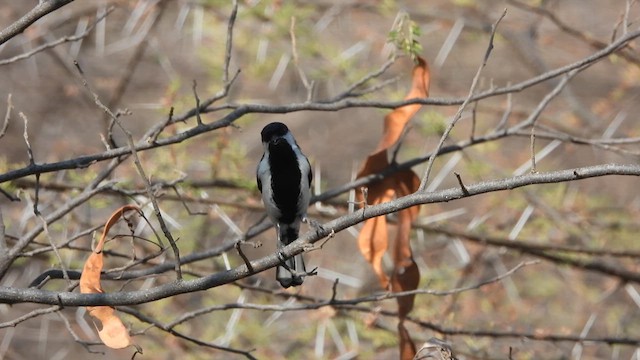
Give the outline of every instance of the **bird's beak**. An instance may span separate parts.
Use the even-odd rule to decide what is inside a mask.
[[[273,139],[272,139],[271,143],[274,145],[278,145],[285,140],[281,137],[277,137]]]

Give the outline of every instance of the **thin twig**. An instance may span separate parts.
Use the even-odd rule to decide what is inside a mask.
[[[461,178],[461,176],[458,172],[454,172],[454,174],[456,177],[460,187],[462,191],[465,195],[469,195],[469,193]]]
[[[224,89],[226,90],[225,95],[228,90],[228,86],[230,86],[234,79],[229,80],[229,70],[232,51],[233,39],[233,35],[234,25],[237,17],[238,9],[238,0],[233,0],[232,9],[227,26],[227,32],[225,48],[225,54],[223,72],[223,81]]]
[[[136,69],[140,63],[147,48],[149,43],[148,37],[159,23],[166,7],[168,1],[162,0],[156,4],[155,14],[148,15],[152,22],[146,31],[144,39],[138,43],[133,54],[131,55],[123,73],[118,80],[118,82],[109,101],[106,106],[109,110],[115,108],[120,102],[125,93],[128,86],[132,79]],[[114,124],[114,120],[110,117],[108,113],[105,113],[104,121],[106,124],[106,130],[108,142],[112,147],[118,147],[115,142],[112,131]]]
[[[195,79],[194,78],[192,85],[192,89],[195,100],[196,106],[195,105],[196,115],[196,120],[198,125],[203,125],[203,123],[200,114],[200,98],[198,97],[197,90],[197,83]]]
[[[126,159],[126,156],[121,158],[112,159],[107,167],[96,175],[92,181],[76,196],[71,198],[65,202],[58,205],[52,212],[44,217],[48,225],[55,222],[86,202],[94,196],[113,186],[113,182],[104,180]],[[44,228],[40,225],[35,227],[24,235],[18,240],[4,257],[0,257],[0,278],[3,278],[15,260],[19,257],[23,250],[43,232]],[[36,187],[40,183],[36,180]],[[59,300],[57,302],[53,304],[59,304]]]
[[[291,19],[289,32],[290,34],[292,53],[292,57],[293,63],[297,70],[300,78],[307,92],[306,102],[311,102],[313,95],[314,81],[309,82],[306,76],[299,63],[299,58],[297,50],[297,45],[295,33],[295,17],[292,15]]]
[[[502,19],[506,16],[507,10],[505,9],[502,14],[494,24],[493,24],[488,46],[485,52],[484,58],[475,75],[472,81],[467,98],[464,101],[460,106],[457,112],[451,120],[440,139],[440,140],[436,148],[432,153],[427,164],[427,167],[422,177],[418,191],[422,191],[426,188],[433,165],[436,157],[453,128],[461,117],[464,110],[473,97],[480,75],[486,65],[493,48],[493,42],[497,28]]]
[[[27,147],[27,152],[30,166],[34,166],[35,164],[33,152],[29,139],[28,134],[28,119],[24,113],[20,112],[19,115],[23,120],[24,124],[23,138]],[[39,201],[39,196],[40,188],[39,184],[40,174],[35,174],[36,182],[34,194],[33,211],[36,216],[40,214],[38,207]]]
[[[157,320],[140,312],[136,309],[129,307],[120,307],[119,310],[137,318],[138,320],[149,324],[176,337],[180,338],[198,345],[226,352],[242,355],[251,360],[258,360],[250,353],[254,350],[247,350],[247,351],[218,345],[212,342],[206,342],[194,337],[182,333],[174,329],[174,327],[169,324],[162,324]]]
[[[530,144],[531,162],[531,167],[530,171],[533,173],[537,172],[536,167],[536,162],[535,141],[535,126],[531,126]]]
[[[6,234],[5,232],[6,230],[2,213],[2,209],[0,207],[0,257],[4,256],[7,252]]]
[[[149,178],[146,175],[138,156],[131,132],[126,129],[119,120],[117,115],[115,114],[101,102],[97,94],[92,90],[87,81],[83,71],[76,60],[74,63],[81,77],[84,86],[92,95],[97,106],[110,116],[126,135],[129,147],[133,156],[134,162],[139,173],[145,183],[147,190],[147,194],[153,206],[156,217],[165,236],[168,240],[176,258],[175,267],[176,274],[178,281],[182,280],[182,275],[179,250],[174,239],[163,218],[151,183]]]
[[[351,97],[355,97],[363,95],[368,92],[358,93],[354,91],[371,80],[379,77],[383,74],[394,64],[397,59],[397,55],[394,53],[392,57],[387,61],[378,69],[367,74],[357,81],[352,84],[346,89],[341,93],[337,95],[330,99],[322,101],[325,103],[334,103],[345,99]]]
[[[471,124],[471,128],[470,135],[469,137],[472,142],[475,137],[476,126],[477,118],[477,109],[479,102],[474,102],[472,109]]]
[[[504,111],[502,116],[499,122],[496,126],[494,131],[504,130],[505,132],[507,129],[507,124],[510,116],[512,112],[513,105],[512,100],[512,94],[510,93],[508,94],[507,95],[507,104]]]
[[[31,145],[29,141],[28,132],[28,119],[24,113],[20,112],[19,115],[22,119],[24,125],[23,138],[27,147],[27,153],[29,161],[30,166],[31,165],[35,164],[34,157]]]
[[[94,344],[88,342],[84,341],[77,335],[66,316],[60,311],[56,311],[56,312],[63,322],[67,330],[74,340],[77,343],[84,347],[87,352],[90,353],[104,354],[104,352],[92,350],[90,346]],[[95,343],[96,346],[101,343]]]
[[[276,252],[250,262],[255,273],[280,265],[279,252],[288,257],[302,253],[308,245],[322,240],[332,232],[338,232],[372,217],[384,215],[418,205],[456,200],[465,197],[539,184],[545,184],[572,181],[600,176],[619,175],[640,176],[640,165],[622,165],[606,164],[587,167],[549,172],[529,173],[524,175],[467,185],[468,195],[464,194],[458,187],[432,192],[419,192],[381,204],[368,206],[364,215],[360,212],[345,215],[322,225],[321,229],[314,229],[302,235],[299,239]],[[197,279],[174,282],[143,290],[100,294],[85,294],[47,291],[35,289],[0,288],[0,303],[32,302],[66,306],[127,305],[153,301],[179,294],[208,289],[252,275],[244,264],[230,270],[216,273]],[[640,274],[625,270],[613,271],[607,268],[605,273],[629,282],[640,283]],[[599,271],[604,269],[583,263],[590,270]],[[545,253],[537,256],[549,256]]]
[[[1,323],[0,324],[0,328],[14,327],[23,322],[34,318],[43,315],[59,311],[62,307],[56,305],[49,307],[36,309],[15,319]]]
[[[60,265],[62,271],[63,277],[70,285],[70,281],[66,266],[58,249],[54,241],[49,232],[48,226],[46,221],[41,214],[36,214],[42,224],[44,231],[46,237]]]
[[[231,125],[235,121],[245,115],[253,113],[274,114],[289,113],[303,111],[336,111],[348,108],[363,107],[393,109],[412,104],[435,105],[446,106],[463,104],[467,99],[440,99],[436,98],[414,99],[399,101],[375,101],[348,99],[332,102],[297,103],[285,105],[246,104],[228,104],[217,108],[209,107],[212,103],[225,96],[227,92],[224,89],[213,97],[202,102],[201,113],[227,109],[233,110],[218,121],[189,129],[177,134],[151,143],[141,142],[136,146],[135,151],[143,151],[182,142],[189,138]],[[491,89],[473,96],[470,101],[476,101],[491,97],[517,92],[577,69],[581,71],[622,48],[630,41],[640,36],[640,29],[627,34],[603,49],[571,64],[555,69],[516,84],[501,88]],[[97,162],[119,157],[130,154],[132,150],[126,147],[122,147],[104,152],[61,161],[24,167],[0,174],[0,183],[38,173],[43,173],[57,171],[65,169],[75,169],[87,167]],[[191,109],[183,114],[173,118],[171,123],[182,122],[195,116],[195,109]],[[167,125],[164,120],[148,130],[144,138],[148,138]],[[504,135],[493,134],[484,137],[483,142]],[[416,159],[415,162],[407,162],[408,167],[424,161]],[[362,178],[360,184],[371,180],[367,178]],[[478,144],[478,138],[473,142]],[[230,82],[234,81],[238,73]]]
[[[53,12],[67,4],[73,2],[73,0],[48,0],[46,1],[40,1],[38,5],[32,9],[18,20],[7,27],[0,32],[0,45],[17,35],[21,33],[34,23],[36,21],[46,15]]]
[[[572,27],[563,21],[551,11],[543,8],[534,6],[515,0],[508,0],[508,3],[524,10],[536,13],[541,15],[548,19],[564,33],[583,41],[593,48],[598,49],[603,49],[609,45],[607,42],[601,41],[591,35],[587,32],[581,31]],[[640,60],[632,51],[621,51],[619,55],[629,62],[639,64]],[[615,34],[611,40],[615,40]],[[625,22],[623,17],[621,22]],[[624,35],[627,30],[623,30]]]
[[[87,37],[95,27],[98,23],[108,16],[116,7],[111,6],[102,14],[98,17],[80,34],[69,36],[62,37],[54,41],[49,42],[41,45],[35,48],[30,51],[14,56],[10,58],[0,60],[0,66],[16,62],[22,60],[26,59],[36,54],[46,50],[68,42],[72,42],[79,41]]]
[[[12,98],[12,94],[10,92],[7,97],[7,107],[2,127],[0,130],[0,139],[5,135],[8,128],[12,110],[13,108]]]

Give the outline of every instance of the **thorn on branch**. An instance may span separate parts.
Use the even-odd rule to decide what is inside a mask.
[[[506,15],[507,11],[506,7],[503,11],[503,12],[497,21],[492,25],[492,29],[488,46],[483,60],[483,64],[486,64],[491,53],[494,47],[494,39],[497,28],[499,24]]]
[[[0,193],[6,197],[11,201],[16,202],[16,201],[20,201],[20,198],[16,196],[13,195],[5,190],[1,188],[0,189]]]
[[[200,100],[197,94],[197,83],[195,79],[193,80],[192,89],[196,104],[195,111],[197,123],[199,125],[203,125],[202,120],[200,114]]]
[[[306,271],[304,275],[307,276],[317,276],[317,273],[318,267],[314,267],[311,271]]]
[[[476,125],[477,117],[476,119],[477,113],[477,109],[479,102],[474,102],[472,110],[471,132],[470,135],[470,141],[474,141],[475,137]]]
[[[147,139],[148,144],[149,143],[154,144],[156,143],[159,136],[165,128],[169,125],[173,123],[174,109],[173,105],[172,107],[171,105],[167,119],[158,126],[154,128],[154,129],[151,133]],[[185,120],[183,122],[187,120],[185,118]]]
[[[250,274],[254,274],[254,269],[250,261],[246,255],[244,253],[241,248],[241,245],[245,243],[244,241],[237,241],[234,247],[240,256],[243,260]]]
[[[464,184],[459,173],[455,172],[454,171],[454,175],[455,175],[457,179],[462,192],[465,196],[469,196],[470,194],[468,190]]]
[[[531,159],[531,173],[537,173],[536,167],[535,140],[535,126],[532,126],[531,129],[530,141]]]
[[[28,132],[28,119],[24,113],[20,112],[19,115],[23,120],[24,124],[24,129],[23,136],[25,143],[27,147],[27,152],[29,160],[29,166],[35,166],[35,162],[33,152],[31,145],[29,141]],[[40,173],[36,173],[35,176],[36,180],[35,187],[35,191],[33,207],[33,211],[36,216],[40,215],[38,208],[39,199],[40,181],[39,182],[40,177]]]
[[[337,295],[337,287],[339,283],[339,278],[336,278],[332,286],[332,295],[329,301],[329,303],[333,303],[336,299]]]
[[[365,212],[368,206],[368,187],[363,186],[363,187],[360,188],[363,198],[363,201],[361,202],[362,208],[362,219],[366,218],[365,217]]]

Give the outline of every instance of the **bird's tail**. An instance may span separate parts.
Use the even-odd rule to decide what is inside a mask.
[[[301,253],[284,261],[284,265],[279,265],[276,270],[276,278],[283,288],[287,288],[291,286],[298,286],[303,283],[306,272],[303,256]],[[299,224],[281,224],[278,227],[278,248],[281,248],[293,242],[298,238],[299,230]]]

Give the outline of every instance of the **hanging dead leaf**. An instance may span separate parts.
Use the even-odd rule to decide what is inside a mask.
[[[415,113],[420,109],[421,105],[416,104],[401,107],[393,111],[384,118],[384,130],[380,141],[375,151],[369,155],[358,174],[358,177],[380,172],[389,166],[388,150],[398,142],[407,124]],[[389,280],[382,268],[381,260],[389,245],[386,217],[377,217],[367,220],[364,224],[358,238],[359,249],[367,261],[371,263],[382,285],[386,289],[389,285]],[[369,186],[366,200],[369,205],[373,205],[389,201],[396,197],[407,195],[417,190],[419,185],[419,179],[416,174],[411,171],[402,171]],[[418,57],[418,62],[413,70],[412,87],[405,99],[428,97],[428,92],[430,76],[428,65],[424,59]],[[397,238],[395,247],[402,248],[393,252],[399,256],[394,258],[394,263],[400,262],[407,263],[406,255],[411,259],[411,251],[408,237],[409,231],[402,232],[398,231],[398,236],[406,236],[406,239]],[[409,212],[410,216],[401,216],[402,221],[412,221],[418,213],[418,207],[405,210],[398,213]],[[407,276],[401,276],[399,281],[406,285],[411,282],[403,280]],[[364,201],[362,194],[358,194],[360,202]],[[399,271],[403,274],[410,274],[414,272]]]
[[[382,287],[386,289],[388,286],[388,278],[385,273],[382,264],[382,258],[388,247],[388,234],[386,218],[382,216],[365,221],[358,238],[359,249],[365,258],[373,267],[374,271],[378,277]],[[392,200],[393,199],[394,191],[390,189],[382,194],[378,193],[382,191],[386,188],[382,186],[377,186],[373,188],[373,192],[369,191],[369,196],[374,199],[372,205],[374,205]],[[390,180],[382,180],[385,182]]]
[[[396,237],[393,256],[394,268],[391,280],[391,288],[393,292],[399,292],[413,290],[417,288],[419,284],[420,276],[419,270],[413,258],[410,241],[411,225],[417,216],[419,211],[419,207],[412,207],[398,213],[398,229]],[[398,196],[406,196],[417,190],[420,184],[420,180],[414,172],[410,171],[404,171],[396,175],[397,184],[396,191]],[[404,318],[412,309],[415,297],[415,295],[401,297],[397,299],[398,305],[399,317]]]
[[[417,206],[398,212],[398,229],[393,250],[394,269],[390,281],[382,266],[382,259],[389,246],[389,238],[386,217],[382,216],[366,220],[358,238],[359,249],[365,258],[372,266],[382,286],[396,292],[412,290],[417,288],[420,278],[419,270],[413,258],[410,242],[411,225],[420,210]],[[421,104],[413,104],[397,108],[385,117],[382,137],[375,151],[370,154],[359,172],[358,177],[381,172],[389,166],[388,152],[400,139],[407,124],[420,108]],[[374,205],[390,201],[395,197],[406,196],[418,190],[420,183],[419,177],[412,171],[406,169],[368,186],[366,199],[359,193],[359,201],[363,204]],[[415,346],[403,324],[403,320],[413,307],[415,296],[406,296],[397,299],[400,319],[398,329],[400,341],[401,359],[412,359],[416,351]],[[424,59],[420,58],[413,70],[412,87],[405,99],[424,98],[428,96],[430,77],[428,65]]]
[[[134,205],[125,205],[114,212],[104,226],[103,232],[94,250],[86,261],[84,265],[80,280],[80,289],[81,293],[103,293],[100,281],[100,275],[104,265],[103,252],[102,253],[109,229],[127,212],[134,210],[140,212],[140,209]],[[102,329],[98,331],[100,338],[107,347],[118,349],[133,345],[132,341],[126,328],[122,322],[115,314],[115,310],[109,306],[90,306],[86,308],[92,316],[100,321],[102,325]]]
[[[411,338],[407,329],[405,328],[403,319],[398,324],[399,345],[400,349],[400,360],[410,360],[414,359],[417,350],[415,344]]]

